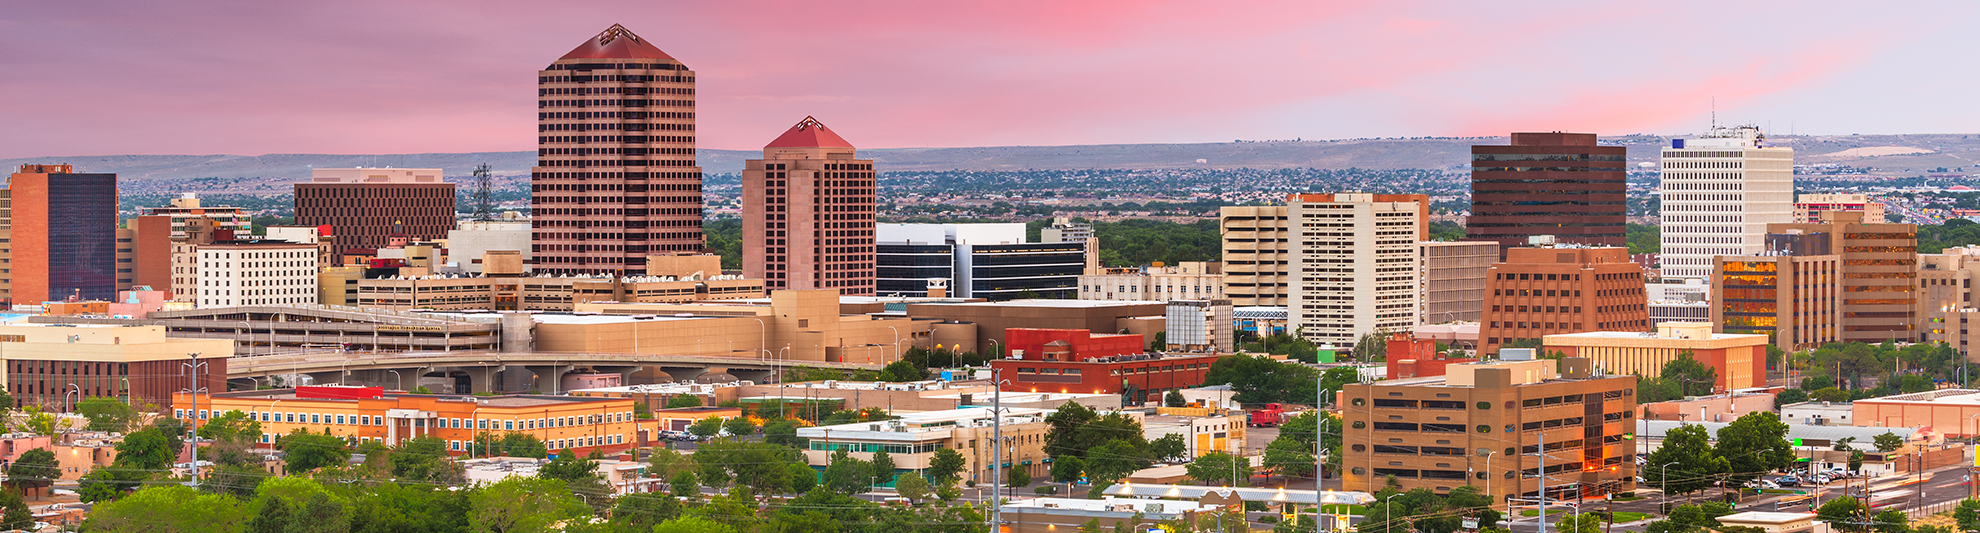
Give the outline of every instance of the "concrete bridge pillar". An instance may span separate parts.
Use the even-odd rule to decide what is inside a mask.
[[[502,374],[495,392],[508,393],[524,392],[530,390],[536,375],[523,365],[505,365],[495,368]]]
[[[528,368],[535,373],[535,378],[531,388],[543,394],[562,393],[561,379],[567,373],[575,369],[574,365],[559,364],[547,366],[533,366]]]
[[[476,366],[474,367],[466,367],[462,370],[469,376],[470,388],[470,393],[495,392],[498,368],[490,366]]]
[[[669,374],[675,382],[684,381],[691,381],[703,374],[708,373],[709,369],[705,367],[665,367],[661,369]]]

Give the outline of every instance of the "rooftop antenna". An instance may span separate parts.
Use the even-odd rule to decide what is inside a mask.
[[[1717,129],[1716,112],[1716,95],[1711,100],[1711,124],[1712,128]]]
[[[484,221],[493,220],[491,195],[492,181],[490,166],[484,163],[477,166],[473,172],[473,176],[475,180],[475,188],[471,198],[474,205],[474,211],[473,215],[475,220]]]

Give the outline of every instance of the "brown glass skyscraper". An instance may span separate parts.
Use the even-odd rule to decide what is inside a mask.
[[[1626,148],[1617,146],[1598,146],[1596,134],[1550,132],[1546,133],[1511,133],[1511,145],[1480,145],[1472,147],[1472,209],[1466,225],[1468,239],[1498,241],[1502,258],[1508,248],[1525,245],[1529,236],[1554,235],[1558,242],[1610,246],[1625,246],[1626,186]]]
[[[743,176],[743,252],[745,277],[764,280],[766,289],[836,289],[843,295],[873,295],[875,291],[875,177],[872,160],[855,159],[855,147],[810,116],[764,147],[764,159],[747,161]]]
[[[647,256],[698,252],[703,249],[701,179],[694,152],[695,74],[677,60],[621,26],[614,25],[539,71],[539,160],[532,172],[533,257],[537,273],[604,273],[645,274]]]

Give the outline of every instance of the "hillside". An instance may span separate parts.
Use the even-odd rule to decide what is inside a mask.
[[[933,148],[888,148],[860,150],[884,171],[1070,169],[1272,168],[1367,169],[1460,168],[1468,162],[1468,147],[1474,144],[1505,144],[1506,137],[1233,142],[1229,143]],[[25,163],[70,163],[87,172],[115,172],[127,181],[213,178],[237,184],[239,192],[279,190],[314,167],[384,166],[444,168],[449,175],[467,175],[476,164],[487,163],[501,176],[526,176],[533,152],[481,152],[471,153],[384,154],[146,155],[68,156],[0,159],[8,168]],[[1774,136],[1773,143],[1797,148],[1797,162],[1874,167],[1896,172],[1927,172],[1937,167],[1956,168],[1968,166],[1980,156],[1980,135],[1929,134],[1919,135]],[[699,152],[706,173],[739,172],[744,160],[760,156],[757,151],[704,149]],[[1667,137],[1640,135],[1605,138],[1605,142],[1628,146],[1632,162],[1654,162]]]

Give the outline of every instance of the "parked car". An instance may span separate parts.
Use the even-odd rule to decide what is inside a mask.
[[[1810,477],[1812,483],[1816,485],[1827,485],[1832,479],[1826,474],[1818,473]]]
[[[1755,479],[1747,484],[1748,488],[1763,489],[1776,489],[1780,488],[1780,485],[1772,481],[1761,479]]]
[[[1842,467],[1835,467],[1826,472],[1832,479],[1847,479],[1855,476],[1850,471]]]
[[[1796,487],[1800,486],[1800,479],[1793,475],[1785,475],[1774,480],[1780,487]]]

